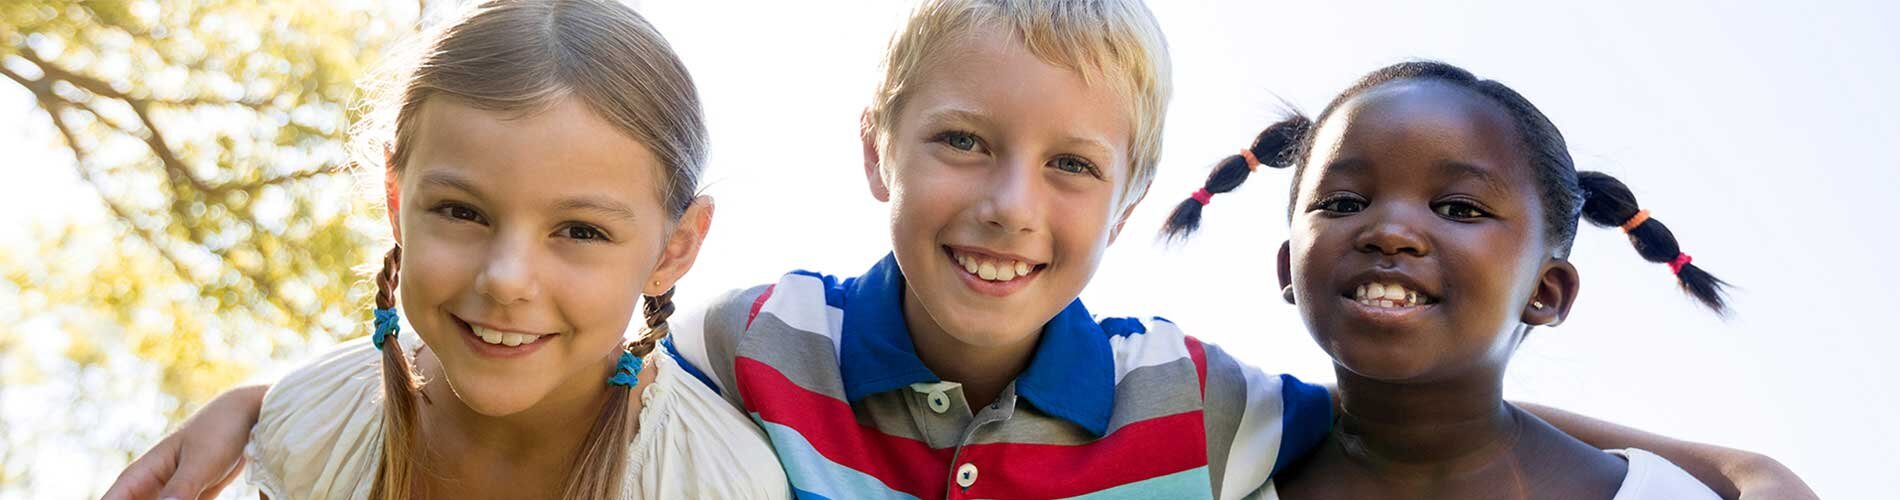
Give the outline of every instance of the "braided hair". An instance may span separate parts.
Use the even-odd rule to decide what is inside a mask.
[[[1576,170],[1562,134],[1546,116],[1518,92],[1495,80],[1482,79],[1457,66],[1435,61],[1415,61],[1391,65],[1367,74],[1333,100],[1313,121],[1296,115],[1267,127],[1241,155],[1228,156],[1217,165],[1202,188],[1177,206],[1161,230],[1162,239],[1185,239],[1198,229],[1202,210],[1214,194],[1229,192],[1247,179],[1253,167],[1242,155],[1250,153],[1262,163],[1277,168],[1293,167],[1292,189],[1297,191],[1314,135],[1313,131],[1345,102],[1376,87],[1399,81],[1430,81],[1450,84],[1489,99],[1512,117],[1537,182],[1545,216],[1544,229],[1559,258],[1568,258],[1581,219],[1601,227],[1621,227],[1626,231],[1633,246],[1646,261],[1669,264],[1684,291],[1718,314],[1726,313],[1725,282],[1693,264],[1668,228],[1641,209],[1627,185],[1606,173]],[[1294,196],[1289,199],[1288,218],[1294,214]]]

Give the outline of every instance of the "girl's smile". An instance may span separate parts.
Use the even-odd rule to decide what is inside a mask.
[[[1420,317],[1434,312],[1440,300],[1410,275],[1395,269],[1374,269],[1361,273],[1347,283],[1359,283],[1351,286],[1340,295],[1340,299],[1350,302],[1342,308],[1364,325],[1367,331],[1396,331],[1413,327]]]
[[[527,330],[499,327],[490,327],[483,324],[468,321],[460,316],[450,314],[465,334],[461,337],[477,355],[490,358],[507,358],[527,356],[559,337],[560,333],[527,333]]]

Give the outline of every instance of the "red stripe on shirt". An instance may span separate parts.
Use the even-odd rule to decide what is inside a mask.
[[[1201,395],[1201,401],[1205,401],[1205,392],[1207,377],[1207,366],[1204,348],[1203,344],[1195,338],[1190,336],[1183,336],[1184,341],[1186,348],[1195,367]]]
[[[954,467],[967,463],[975,464],[979,471],[976,483],[959,495],[975,498],[1051,498],[1077,496],[1197,468],[1207,465],[1206,442],[1202,411],[1197,410],[1127,424],[1097,441],[1078,445],[1015,443],[974,444],[965,446]]]
[[[771,297],[777,285],[769,285],[761,295],[756,298],[750,308],[747,320],[744,328],[749,329],[753,321],[757,317],[766,301]]]
[[[843,401],[801,387],[774,368],[760,361],[745,357],[735,359],[735,370],[741,395],[746,407],[758,413],[763,420],[788,427],[797,432],[828,460],[876,478],[892,489],[922,498],[941,496],[947,486],[946,469],[955,450],[934,450],[922,441],[886,434],[872,427],[858,423],[851,408]]]

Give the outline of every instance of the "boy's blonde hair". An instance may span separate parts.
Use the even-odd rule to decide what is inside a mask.
[[[1123,193],[1124,204],[1141,197],[1154,175],[1161,149],[1161,137],[1167,102],[1171,93],[1170,62],[1166,42],[1153,15],[1140,0],[925,0],[911,15],[904,28],[893,37],[884,63],[885,75],[866,114],[866,128],[878,142],[880,154],[885,154],[896,120],[913,89],[951,45],[984,28],[1005,28],[1019,38],[1030,52],[1046,63],[1077,72],[1089,84],[1104,83],[1128,101],[1133,131],[1128,182]]]

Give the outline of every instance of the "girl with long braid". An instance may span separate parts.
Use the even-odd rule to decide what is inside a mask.
[[[673,285],[690,268],[711,221],[712,201],[695,193],[706,155],[706,134],[694,83],[663,38],[633,10],[611,0],[498,0],[482,3],[438,33],[398,87],[392,128],[360,127],[359,132],[384,153],[386,200],[395,241],[377,276],[372,336],[347,343],[271,387],[246,449],[251,481],[269,498],[783,498],[790,489],[761,432],[655,347],[667,335]],[[644,327],[633,340],[625,338],[635,303],[644,303]]]

